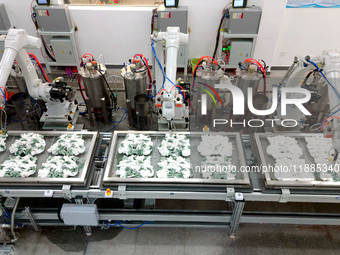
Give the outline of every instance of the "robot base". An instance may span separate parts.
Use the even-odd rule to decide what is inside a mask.
[[[77,105],[72,104],[71,107],[70,114],[59,118],[57,117],[48,116],[48,112],[43,113],[41,117],[40,122],[44,122],[44,124],[43,129],[45,129],[66,130],[70,122],[74,127],[76,124],[77,120],[79,116],[79,110],[77,106]],[[70,116],[71,120],[69,118]]]

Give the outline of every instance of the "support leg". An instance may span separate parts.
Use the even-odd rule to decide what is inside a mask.
[[[201,100],[198,100],[197,103],[196,110],[197,108],[196,113],[195,126],[198,130],[200,126],[201,112]]]
[[[102,98],[100,101],[102,109],[103,114],[104,116],[104,120],[105,126],[107,126],[111,123],[110,122],[108,114],[108,111],[106,103],[105,98]]]
[[[35,231],[38,231],[36,232],[40,231],[39,227],[36,222],[29,207],[25,207],[25,212],[30,221],[30,222],[32,225]]]
[[[131,108],[131,101],[127,99],[126,101],[128,114],[128,126],[131,127],[133,126],[132,109]]]
[[[244,201],[237,201],[236,203],[235,201],[235,206],[233,212],[233,213],[230,224],[230,229],[229,236],[232,240],[233,239],[236,237],[236,233],[238,229],[239,225],[240,219],[242,215],[245,203]]]
[[[92,110],[91,110],[92,108],[90,99],[86,99],[86,104],[89,117],[91,127],[92,126],[96,125],[94,123],[94,119],[92,114]]]

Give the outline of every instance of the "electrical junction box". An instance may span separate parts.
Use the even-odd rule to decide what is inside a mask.
[[[34,8],[34,12],[36,15],[36,19],[38,23],[39,28],[43,31],[50,32],[70,32],[73,28],[74,27],[72,23],[67,5],[56,5],[54,6],[35,6]]]
[[[261,12],[262,14],[261,8],[256,6],[251,6],[253,7],[249,7],[242,9],[235,9],[231,8],[227,10],[227,14],[229,18],[226,18],[225,23],[225,29],[227,29],[228,33],[233,34],[257,34],[258,32],[259,27],[261,18]]]
[[[57,63],[66,64],[70,63],[70,66],[75,65],[72,63],[76,63],[78,62],[75,58],[75,56],[73,50],[71,39],[68,37],[59,36],[55,36],[50,40],[53,50],[55,57]]]
[[[228,65],[238,65],[239,62],[243,62],[243,61],[251,56],[252,47],[253,43],[251,40],[242,40],[238,39],[240,40],[233,40],[231,41],[230,56]]]
[[[6,31],[11,27],[11,23],[10,22],[6,11],[5,6],[4,4],[0,3],[0,30],[5,31]]]
[[[99,223],[99,216],[97,206],[96,204],[63,204],[62,208],[60,212],[60,215],[66,225],[81,226],[97,226]]]
[[[188,10],[187,6],[180,6],[177,8],[168,8],[160,7],[157,12],[155,20],[155,30],[158,31],[166,32],[167,27],[179,27],[181,33],[188,33]],[[187,67],[187,58],[188,50],[186,45],[180,45],[178,53],[177,66],[180,67]]]
[[[159,31],[165,32],[169,26],[174,27],[179,27],[181,33],[187,33],[188,31],[188,8],[185,6],[181,6],[175,9],[171,8],[159,8],[157,14],[157,18],[155,21],[155,29]]]

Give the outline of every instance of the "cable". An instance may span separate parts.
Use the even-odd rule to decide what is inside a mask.
[[[86,106],[87,106],[85,97],[82,90],[83,88],[81,85],[81,75],[79,75],[78,82],[78,84],[80,91],[82,97]]]
[[[160,3],[155,11],[154,16],[153,14],[152,26],[151,31],[152,29],[151,34],[155,33],[154,32],[155,18],[157,14],[157,12],[159,8],[162,3]]]
[[[113,104],[117,102],[117,100],[114,94],[107,81],[105,77],[102,73],[101,70],[98,69],[97,71],[100,73],[104,80],[111,94],[112,98],[112,106],[113,108]]]
[[[321,131],[323,131],[323,128],[327,120],[333,118],[340,119],[340,117],[334,116],[330,116],[328,117],[322,122],[321,127]]]
[[[116,110],[123,109],[125,110],[125,112],[122,116],[119,122],[112,128],[104,132],[109,132],[114,129],[122,122],[127,118],[128,113],[127,109],[123,108],[120,108]]]
[[[311,130],[313,132],[318,130],[321,129],[321,125],[320,127],[321,123],[317,123],[313,124],[310,128],[310,132]],[[317,125],[317,126],[319,127],[315,128],[313,127]]]
[[[109,224],[104,220],[104,222],[103,220],[104,224],[110,227],[114,227],[120,224],[117,223],[113,225]],[[120,223],[123,222],[122,220]]]
[[[225,32],[223,31],[224,29],[224,19],[225,17],[224,12],[227,7],[232,3],[230,1],[230,3],[226,5],[222,11],[222,15],[221,19],[217,32],[215,46],[214,52],[212,57],[215,58],[216,56],[218,46],[219,42],[220,35],[221,29],[222,24],[223,24],[223,28],[222,32]],[[223,40],[224,38],[224,33],[223,35]]]
[[[322,76],[330,86],[331,86],[333,90],[337,95],[340,100],[340,97],[339,93],[336,89],[328,80],[325,76],[322,71],[318,66],[317,64],[310,60],[305,59],[308,60],[306,61],[312,64],[316,67],[317,70]]]
[[[34,59],[38,65],[41,69],[45,78],[49,84],[50,82],[50,81],[42,67],[39,61],[34,54],[33,54],[29,52],[26,53],[31,57],[34,58]]]
[[[224,19],[224,15],[223,14],[218,28],[216,39],[214,52],[212,56],[214,59],[216,56],[217,50],[219,42],[220,34],[221,27],[223,23]]]
[[[28,105],[26,104],[21,101],[21,97],[25,94],[21,94],[19,98],[19,102],[23,105]]]
[[[131,230],[136,229],[144,225],[149,223],[149,221],[147,221],[138,226],[131,228],[121,225],[118,221],[116,221],[118,225],[122,227],[123,228]]]
[[[162,64],[161,65],[160,61],[157,56],[154,45],[154,41],[152,41],[152,50],[155,57],[157,61],[159,67],[162,72],[163,76],[163,83],[161,88],[160,91],[164,88],[165,80],[166,80],[165,76],[166,76],[163,69]],[[156,93],[156,94],[160,94],[158,93],[160,92]]]
[[[15,214],[18,204],[20,200],[20,197],[17,197],[15,203],[14,207],[13,208],[11,219],[11,232],[13,236],[14,240],[17,240],[17,237],[14,230],[14,226]]]

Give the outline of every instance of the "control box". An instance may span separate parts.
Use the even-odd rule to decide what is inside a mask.
[[[261,17],[262,12],[261,8],[256,6],[251,6],[253,7],[249,7],[242,9],[234,9],[232,8],[228,9],[226,14],[227,16],[224,23],[225,23],[225,28],[229,34],[257,34],[259,28]]]
[[[5,5],[1,3],[0,4],[0,30],[3,31],[4,31],[8,30],[11,26],[7,13],[6,8],[5,10]]]
[[[62,209],[61,207],[60,215],[66,225],[81,226],[97,226],[99,223],[99,216],[97,206],[96,204],[63,204]]]
[[[181,6],[175,9],[173,8],[159,8],[157,12],[157,18],[155,21],[155,29],[159,31],[166,32],[168,26],[169,27],[179,27],[181,33],[188,33],[188,8],[185,6]]]
[[[76,58],[74,54],[71,40],[69,37],[59,36],[55,36],[50,40],[57,63],[66,64],[70,63],[70,64],[79,62],[79,60],[76,60]]]
[[[188,10],[187,6],[180,6],[177,8],[168,8],[160,7],[157,12],[155,19],[155,30],[158,31],[166,32],[167,27],[179,27],[181,33],[188,33]],[[180,67],[187,67],[187,58],[188,50],[187,46],[180,45],[178,53],[177,66]]]
[[[231,43],[230,52],[230,56],[229,60],[228,65],[238,65],[239,62],[243,62],[243,61],[251,56],[252,47],[253,43],[251,40],[243,40],[240,39],[236,40],[232,40]]]
[[[70,32],[73,28],[74,27],[72,23],[67,5],[57,5],[53,6],[38,6],[34,7],[34,12],[36,15],[36,19],[39,27],[42,31],[51,32]]]

